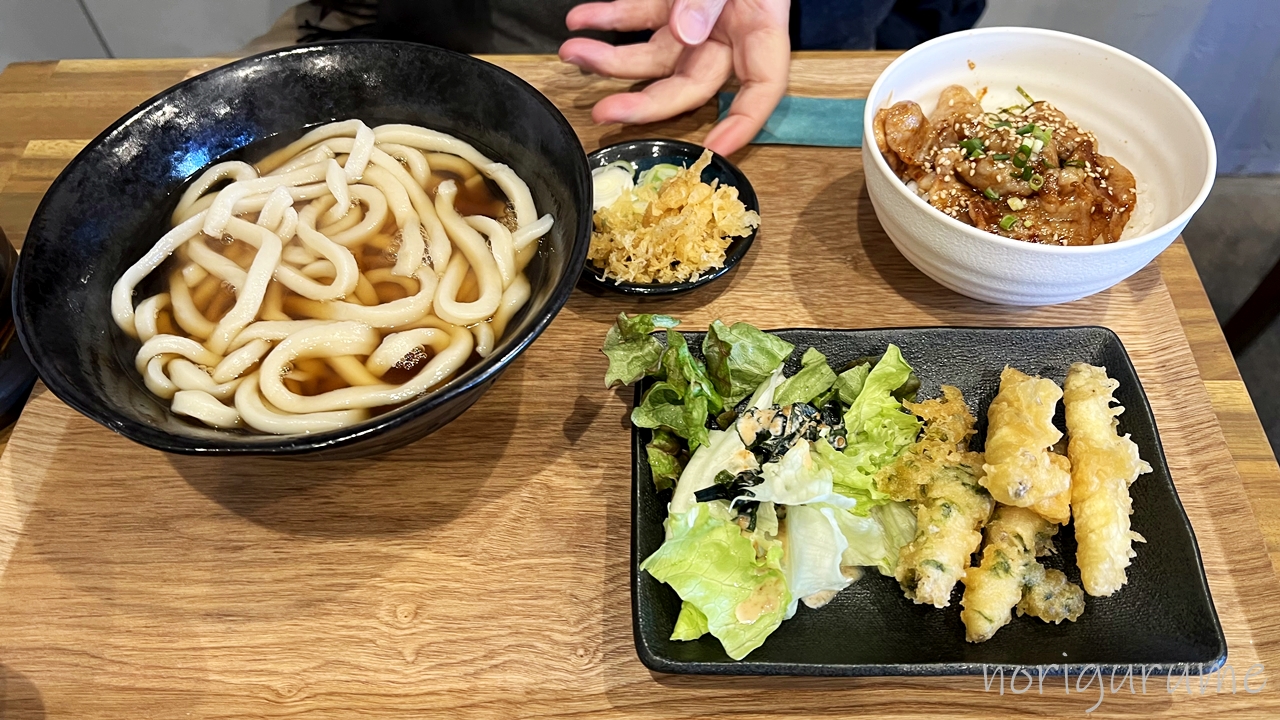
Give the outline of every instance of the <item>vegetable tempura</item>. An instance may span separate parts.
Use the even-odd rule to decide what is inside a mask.
[[[924,435],[878,477],[878,486],[895,500],[909,500],[917,512],[917,532],[914,540],[901,550],[895,574],[907,597],[919,604],[929,604],[940,608],[948,606],[953,588],[968,566],[970,556],[981,543],[981,529],[992,511],[992,499],[978,484],[977,475],[981,473],[982,455],[967,451],[968,440],[974,433],[975,419],[957,388],[943,385],[943,397],[919,403],[903,403],[907,408],[925,421]]]
[[[1069,519],[1070,464],[1068,459],[1049,450],[1063,435],[1052,423],[1057,401],[1063,393],[1052,380],[1030,376],[1007,365],[1001,375],[1000,389],[988,410],[989,426],[986,447],[985,477],[980,481],[997,501],[1008,505],[1031,508],[1053,522],[1064,523]]]
[[[998,506],[986,530],[986,541],[980,566],[969,568],[965,573],[961,618],[966,628],[966,639],[971,642],[981,642],[991,638],[997,630],[1011,621],[1014,607],[1047,621],[1074,620],[1083,610],[1083,593],[1056,570],[1046,570],[1035,558],[1051,551],[1050,541],[1059,528],[1028,508]]]
[[[1152,467],[1139,457],[1137,446],[1126,435],[1120,436],[1117,430],[1123,407],[1112,407],[1114,391],[1120,383],[1108,377],[1104,368],[1076,362],[1066,376],[1064,401],[1069,438],[1068,452],[1072,463],[1072,501],[1077,549],[1076,560],[1085,590],[1096,597],[1110,595],[1126,583],[1126,570],[1133,555],[1132,542],[1143,538],[1130,530],[1131,499],[1128,490],[1139,474],[1150,472]]]

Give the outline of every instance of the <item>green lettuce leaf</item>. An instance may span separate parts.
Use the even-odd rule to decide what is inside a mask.
[[[808,441],[800,439],[778,460],[761,466],[762,482],[748,489],[750,494],[735,498],[735,502],[755,500],[787,505],[798,505],[816,502],[825,502],[851,507],[855,504],[834,492],[832,471],[821,462],[815,459]]]
[[[719,472],[730,470],[734,474],[746,467],[755,466],[755,459],[745,447],[737,431],[732,429],[727,431],[717,430],[708,431],[709,442],[693,452],[678,480],[669,507],[669,517],[684,514],[697,504],[695,496],[698,491],[713,486]]]
[[[663,352],[662,344],[650,334],[657,329],[672,328],[679,324],[679,320],[663,315],[641,314],[628,318],[625,313],[620,313],[616,323],[607,331],[602,351],[608,357],[609,365],[605,378],[606,387],[612,387],[615,383],[630,384],[659,368]]]
[[[846,541],[841,560],[841,566],[875,566],[882,575],[892,576],[897,565],[900,548],[914,537],[916,530],[915,516],[906,503],[888,503],[876,507],[868,515],[860,515],[835,508],[824,508],[842,533]]]
[[[820,607],[826,601],[816,602],[808,598],[813,595],[830,591],[837,592],[850,584],[851,580],[841,570],[843,556],[849,544],[834,519],[836,514],[849,515],[844,510],[826,505],[799,505],[788,508],[785,520],[785,551],[782,563],[792,597],[787,616],[794,615],[798,600],[803,600],[811,607]]]
[[[740,322],[728,327],[716,319],[710,326],[703,342],[703,351],[711,377],[718,392],[728,406],[735,405],[754,390],[779,368],[794,349],[793,345],[775,336],[761,331],[753,326]]]
[[[834,386],[838,393],[840,399],[846,406],[851,405],[862,390],[871,368],[871,363],[864,363],[855,366],[843,372],[838,376]]]
[[[672,330],[667,330],[667,348],[662,357],[662,366],[666,374],[666,381],[678,390],[687,402],[690,397],[702,396],[707,399],[707,404],[712,413],[719,413],[723,408],[723,402],[707,372],[705,365],[691,355],[686,341],[683,335]]]
[[[861,515],[867,515],[872,508],[890,501],[889,496],[877,490],[874,481],[875,469],[869,464],[865,466],[860,464],[857,457],[844,454],[836,450],[824,439],[819,439],[814,445],[815,462],[831,473],[834,492],[857,501],[852,511]]]
[[[683,601],[670,640],[689,641],[698,639],[709,631],[707,619],[691,602]]]
[[[774,402],[779,405],[810,402],[827,390],[836,382],[837,376],[828,364],[825,355],[813,348],[808,348],[802,357],[802,367],[798,372],[782,383],[775,393]]]
[[[658,490],[664,490],[673,487],[684,467],[688,456],[677,436],[667,430],[659,428],[654,430],[652,439],[645,447],[653,481]]]
[[[706,423],[709,411],[706,396],[689,397],[686,402],[675,387],[665,382],[657,382],[646,393],[640,405],[633,409],[631,416],[633,424],[639,427],[656,429],[663,428],[688,441],[690,453],[708,442]]]
[[[886,574],[892,575],[897,562],[898,551],[916,538],[917,530],[917,515],[908,502],[890,502],[873,508],[872,516],[876,518],[884,529],[888,548],[893,550],[892,562]]]
[[[720,640],[730,658],[740,659],[762,644],[781,623],[791,601],[785,577],[779,566],[781,551],[777,549],[758,559],[751,541],[744,536],[736,523],[713,517],[709,509],[695,505],[686,514],[668,517],[670,536],[659,549],[641,563],[640,569],[673,587],[682,599],[697,608],[707,620],[708,631]]]
[[[859,471],[866,475],[872,475],[890,462],[915,440],[922,424],[914,415],[907,412],[892,392],[907,382],[913,371],[895,345],[890,344],[882,358],[869,373],[862,389],[844,415],[847,433],[847,445],[843,452],[857,463]]]

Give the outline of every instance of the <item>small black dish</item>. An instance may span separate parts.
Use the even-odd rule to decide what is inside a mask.
[[[677,283],[642,283],[616,282],[603,277],[590,260],[585,260],[580,282],[591,288],[631,295],[648,296],[664,296],[684,293],[713,282],[730,272],[744,257],[758,234],[758,228],[746,237],[734,238],[727,249],[723,266],[713,270],[692,281]],[[601,148],[587,156],[588,164],[592,170],[620,160],[630,161],[637,166],[637,171],[641,172],[659,164],[668,163],[688,167],[698,160],[706,148],[689,142],[666,139],[647,139],[630,141]],[[748,210],[759,212],[758,198],[744,173],[723,156],[713,153],[712,161],[703,172],[701,179],[706,183],[717,179],[720,184],[736,187],[741,201]]]
[[[400,447],[439,429],[466,410],[548,326],[573,292],[588,247],[591,223],[591,180],[578,136],[556,107],[533,87],[512,73],[470,56],[417,43],[351,40],[285,48],[236,61],[173,86],[133,109],[87,145],[57,177],[35,212],[14,277],[12,303],[18,334],[43,382],[67,405],[128,439],[167,452],[204,455],[318,456],[331,459],[369,455]],[[132,363],[139,345],[112,321],[109,298],[114,282],[168,230],[167,220],[188,180],[206,166],[256,143],[293,140],[307,127],[344,118],[359,118],[371,125],[408,122],[455,134],[513,168],[528,184],[538,210],[556,219],[527,270],[532,295],[492,353],[441,387],[402,406],[340,430],[282,436],[209,428],[181,417],[147,389]]]
[[[1128,666],[1163,677],[1171,672],[1210,673],[1226,661],[1227,645],[1211,597],[1196,539],[1172,480],[1149,403],[1123,345],[1112,331],[1099,327],[1031,329],[927,328],[860,330],[781,330],[772,332],[797,346],[786,372],[796,372],[803,349],[814,346],[838,366],[854,358],[881,353],[889,342],[898,345],[921,379],[920,398],[937,397],[941,382],[959,387],[978,418],[976,439],[986,437],[986,410],[998,389],[1000,372],[1006,364],[1062,382],[1071,363],[1084,362],[1102,366],[1121,384],[1115,396],[1124,407],[1119,430],[1130,435],[1154,470],[1132,485],[1132,529],[1145,537],[1128,571],[1128,583],[1111,597],[1087,597],[1085,611],[1078,621],[1053,625],[1028,616],[1016,617],[989,641],[968,644],[959,615],[962,586],[958,584],[947,609],[916,605],[904,598],[897,581],[871,570],[817,611],[804,606],[741,662],[729,659],[718,640],[709,635],[691,642],[669,640],[681,602],[674,591],[637,567],[662,544],[669,492],[656,492],[644,451],[651,431],[633,428],[632,597],[634,637],[639,658],[652,671],[677,674],[860,676],[931,675],[980,675],[986,672],[1026,670],[1031,676],[1123,672]],[[1067,526],[1054,538],[1058,553],[1039,559],[1079,584],[1073,527]],[[686,332],[690,350],[699,357],[704,332]],[[1065,428],[1061,403],[1054,424]],[[650,383],[637,387],[636,403]]]

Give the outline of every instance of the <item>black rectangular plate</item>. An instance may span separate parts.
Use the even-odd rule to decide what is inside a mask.
[[[919,398],[936,397],[941,383],[958,386],[978,418],[976,450],[985,436],[987,407],[997,391],[1000,373],[1005,364],[1061,382],[1074,361],[1103,366],[1121,385],[1115,396],[1126,409],[1120,420],[1120,433],[1129,433],[1154,471],[1140,476],[1131,489],[1133,504],[1132,527],[1148,541],[1137,546],[1127,585],[1109,598],[1087,597],[1085,614],[1076,622],[1054,625],[1029,617],[1017,617],[986,643],[966,643],[958,608],[963,586],[958,583],[948,609],[917,605],[905,598],[895,579],[871,571],[818,611],[802,606],[759,647],[741,661],[732,661],[712,635],[690,642],[669,640],[681,602],[673,589],[637,569],[640,562],[660,546],[670,493],[654,489],[644,450],[651,431],[633,428],[632,599],[635,641],[640,660],[653,671],[680,674],[852,676],[982,674],[985,668],[1021,666],[1051,674],[1144,665],[1156,672],[1211,672],[1226,660],[1226,643],[1208,588],[1197,543],[1170,476],[1150,407],[1124,346],[1111,330],[1100,327],[1066,328],[924,328],[857,330],[794,329],[770,331],[796,345],[786,372],[796,372],[803,349],[815,346],[836,366],[861,356],[881,353],[890,342],[898,345],[923,382]],[[1073,530],[1068,525],[1057,536],[1058,554],[1041,559],[1078,583]],[[691,351],[699,355],[704,332],[686,332]],[[1065,428],[1060,402],[1055,424]],[[637,404],[649,383],[641,383],[636,392]]]

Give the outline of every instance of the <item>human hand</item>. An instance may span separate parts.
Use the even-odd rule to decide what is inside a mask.
[[[711,99],[733,73],[742,85],[725,119],[712,128],[703,144],[725,156],[745,146],[757,134],[786,91],[791,53],[788,32],[789,0],[617,0],[580,4],[567,13],[566,24],[570,30],[588,29],[626,31],[653,29],[655,33],[647,43],[619,46],[584,38],[571,38],[560,47],[560,59],[600,75],[629,79],[658,79],[639,92],[614,94],[597,102],[591,115],[597,123],[641,124],[662,120],[699,107]]]

